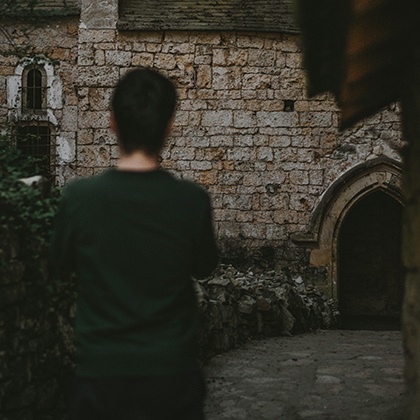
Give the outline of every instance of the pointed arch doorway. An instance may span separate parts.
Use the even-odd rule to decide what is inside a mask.
[[[400,256],[401,215],[404,203],[402,188],[402,169],[400,163],[387,157],[380,157],[357,165],[343,174],[326,190],[314,211],[307,231],[294,234],[292,238],[295,243],[309,249],[310,266],[324,270],[325,276],[315,283],[317,288],[336,301],[344,318],[361,317],[365,325],[367,317],[399,318],[401,310],[400,302],[403,289]],[[363,323],[358,327],[366,327]]]
[[[338,303],[344,326],[353,326],[366,327],[374,324],[378,326],[381,324],[398,325],[401,312],[403,292],[403,279],[401,259],[401,229],[402,205],[394,198],[382,190],[376,190],[355,203],[346,215],[341,225],[338,237]]]

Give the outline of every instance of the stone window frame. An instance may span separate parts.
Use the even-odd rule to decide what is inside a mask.
[[[7,76],[7,100],[9,112],[9,119],[20,120],[26,113],[22,113],[23,89],[23,76],[25,69],[29,69],[35,67],[44,72],[45,76],[45,111],[43,115],[44,120],[50,122],[54,125],[58,125],[53,111],[63,108],[63,87],[60,79],[55,73],[53,64],[50,60],[43,56],[37,56],[35,57],[26,57],[20,60],[16,67],[13,75]]]
[[[327,284],[317,286],[320,290],[332,298],[338,299],[338,254],[339,234],[345,217],[355,204],[369,194],[376,190],[381,190],[392,197],[404,207],[404,201],[402,185],[402,167],[401,163],[390,158],[383,156],[357,165],[344,174],[327,189],[320,202],[313,213],[307,232],[297,232],[291,238],[294,243],[310,250],[310,266],[326,268],[328,273]]]
[[[57,158],[58,146],[57,141],[59,140],[58,131],[59,124],[55,114],[56,110],[62,110],[63,106],[63,89],[61,80],[55,73],[54,66],[50,60],[43,56],[37,56],[22,58],[15,68],[14,74],[6,77],[7,89],[8,118],[14,128],[13,133],[16,146],[17,144],[17,131],[20,126],[48,126],[50,131],[50,170],[58,162]],[[27,87],[27,75],[33,69],[38,69],[41,73],[41,88],[44,94],[42,100],[41,109],[26,109],[25,104],[27,97],[25,91]]]

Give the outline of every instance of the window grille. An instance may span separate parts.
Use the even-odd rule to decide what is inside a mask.
[[[29,66],[23,71],[22,90],[23,95],[22,100],[22,107],[23,112],[37,114],[41,114],[46,112],[46,76],[44,68],[33,66]]]
[[[52,131],[48,123],[36,122],[32,122],[30,123],[20,123],[16,128],[16,147],[26,156],[36,158],[37,166],[41,168],[42,175],[48,176],[51,171],[50,171],[54,154],[52,150]]]

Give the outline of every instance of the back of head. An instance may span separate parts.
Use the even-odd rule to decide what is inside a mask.
[[[112,110],[116,121],[118,136],[121,148],[125,153],[129,154],[136,150],[141,150],[150,155],[158,155],[163,146],[168,125],[174,113],[176,104],[176,90],[171,81],[156,71],[142,68],[130,71],[120,80],[114,92],[112,100]]]

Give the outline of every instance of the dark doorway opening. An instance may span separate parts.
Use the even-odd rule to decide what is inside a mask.
[[[389,195],[381,191],[377,191],[368,195],[354,205],[345,218],[339,235],[338,272],[338,300],[344,328],[371,329],[391,329],[400,328],[400,321],[403,293],[403,277],[401,259],[401,229],[402,205]]]

